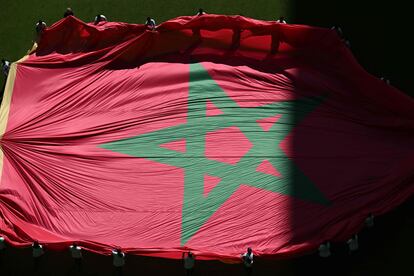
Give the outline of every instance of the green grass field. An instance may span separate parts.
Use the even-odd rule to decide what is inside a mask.
[[[34,23],[41,18],[50,25],[61,19],[66,7],[72,7],[77,17],[86,22],[92,21],[96,14],[105,14],[110,21],[119,21],[133,23],[143,23],[147,16],[154,17],[158,23],[182,15],[193,15],[200,6],[210,13],[225,14],[239,14],[265,20],[274,20],[283,14],[290,23],[306,24],[327,27],[334,25],[341,25],[345,33],[351,41],[353,53],[364,67],[372,74],[389,78],[393,85],[410,95],[414,96],[414,92],[409,60],[413,57],[408,37],[412,32],[407,1],[398,0],[391,2],[363,1],[351,0],[347,1],[297,0],[226,0],[194,1],[186,0],[168,1],[164,0],[152,1],[134,0],[102,1],[82,0],[65,1],[57,0],[14,0],[0,0],[0,56],[12,61],[21,58],[31,46],[34,35]],[[413,210],[412,205],[377,226],[376,233],[369,245],[365,244],[364,255],[355,261],[337,260],[340,265],[331,267],[332,275],[411,275],[408,270],[414,271],[410,263],[411,249],[414,245],[414,240],[411,236],[414,229]],[[130,271],[126,275],[181,275],[181,264],[174,261],[150,261],[144,258],[132,257],[128,262]],[[266,264],[267,270],[257,271],[255,275],[306,275],[308,261],[295,260]],[[30,251],[13,250],[5,259],[10,265],[5,274],[1,270],[0,275],[28,275],[30,271]],[[195,275],[240,275],[237,267],[211,262],[201,266]],[[90,262],[84,275],[111,275],[110,258],[89,255]],[[42,275],[71,275],[68,269],[70,261],[66,253],[50,254],[51,271]],[[155,268],[158,272],[152,273]],[[145,265],[139,264],[146,261]]]

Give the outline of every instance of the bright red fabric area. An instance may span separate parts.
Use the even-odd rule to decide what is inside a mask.
[[[119,246],[129,253],[180,259],[182,250],[191,250],[202,259],[238,258],[249,245],[257,255],[273,257],[298,254],[317,247],[324,240],[345,240],[360,229],[369,212],[378,215],[391,210],[414,193],[414,101],[364,71],[332,30],[304,26],[279,24],[240,17],[207,15],[200,17],[182,17],[162,23],[155,32],[146,30],[144,26],[111,22],[96,26],[84,23],[72,17],[64,19],[47,29],[37,51],[18,65],[7,127],[1,141],[4,157],[0,187],[0,230],[14,246],[27,246],[35,239],[53,249],[63,249],[76,240],[86,249],[108,255],[113,247]],[[98,145],[186,123],[187,101],[189,90],[189,63],[194,60],[200,61],[218,85],[241,107],[251,107],[312,96],[323,96],[327,99],[306,118],[278,145],[332,203],[327,207],[242,184],[234,193],[185,245],[180,244],[185,169],[108,151]],[[206,158],[235,165],[252,144],[235,127],[209,133],[206,137]],[[239,48],[231,49],[233,28],[242,29]],[[256,123],[266,130],[278,123],[280,115]],[[185,141],[163,145],[168,149],[185,153]],[[219,181],[211,175],[204,187],[206,197]],[[281,41],[277,55],[270,55],[272,35]],[[223,113],[209,102],[206,116],[217,116]],[[266,164],[258,170],[284,177]],[[193,32],[200,28],[200,37]]]

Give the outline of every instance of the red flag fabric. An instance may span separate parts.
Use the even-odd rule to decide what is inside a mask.
[[[239,16],[203,15],[195,17],[180,17],[161,24],[154,31],[140,25],[111,22],[88,24],[70,16],[46,29],[36,50],[12,65],[1,109],[1,141],[0,224],[1,233],[13,246],[28,246],[34,239],[52,249],[64,249],[75,241],[88,250],[109,255],[112,248],[120,247],[127,253],[180,259],[182,252],[190,250],[200,259],[238,259],[248,246],[259,256],[275,257],[290,256],[313,250],[325,240],[344,241],[362,228],[364,220],[369,214],[380,215],[399,205],[414,193],[414,102],[395,88],[370,75],[361,68],[333,30],[255,20]]]

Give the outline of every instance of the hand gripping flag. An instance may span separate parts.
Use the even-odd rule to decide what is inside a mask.
[[[371,213],[378,215],[390,210],[412,195],[414,190],[414,102],[399,91],[365,72],[332,30],[260,21],[236,16],[204,15],[200,17],[182,17],[165,22],[152,32],[141,25],[107,22],[96,25],[84,23],[73,17],[63,19],[46,30],[35,52],[12,65],[1,108],[0,231],[14,246],[26,246],[36,239],[50,248],[61,249],[76,241],[88,250],[109,255],[113,247],[120,247],[128,253],[180,259],[183,250],[192,250],[200,259],[236,259],[250,246],[256,255],[272,257],[296,255],[315,249],[324,240],[343,241],[361,229],[364,219]]]

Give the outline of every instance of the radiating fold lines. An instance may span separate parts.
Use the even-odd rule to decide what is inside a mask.
[[[12,95],[13,90],[16,77],[17,67],[17,63],[12,63],[9,72],[1,105],[0,110],[0,184],[2,177],[4,160],[3,145],[3,136],[6,132],[9,113]],[[25,59],[22,57],[21,61]]]

